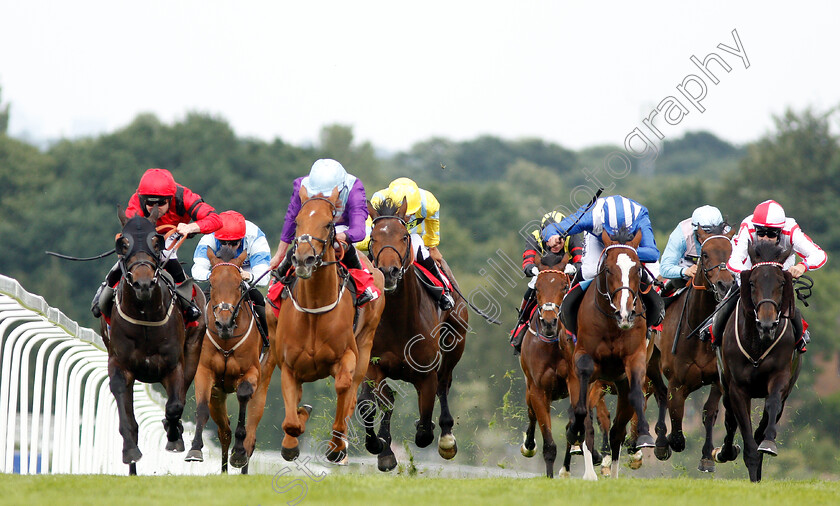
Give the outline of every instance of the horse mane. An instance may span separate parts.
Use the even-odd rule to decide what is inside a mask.
[[[621,244],[625,244],[630,242],[634,239],[634,235],[627,226],[623,226],[619,228],[613,233],[608,234],[611,240]]]
[[[708,233],[711,235],[724,235],[729,225],[725,220],[719,224],[712,227],[711,228]]]
[[[236,250],[229,246],[225,245],[220,247],[216,253],[216,257],[220,260],[224,262],[229,262],[237,257]]]
[[[392,198],[388,197],[388,198],[372,203],[372,206],[380,216],[396,216],[401,206],[402,202],[396,203]]]
[[[755,260],[758,262],[771,262],[775,261],[780,262],[784,260],[783,256],[785,252],[782,246],[770,241],[756,241],[754,244],[754,250]]]

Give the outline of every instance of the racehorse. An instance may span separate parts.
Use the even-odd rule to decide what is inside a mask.
[[[647,322],[639,294],[643,266],[639,260],[636,250],[641,240],[641,231],[632,236],[626,228],[621,228],[612,236],[602,232],[604,246],[597,275],[584,295],[578,310],[578,332],[574,355],[574,374],[567,379],[573,409],[571,423],[566,435],[570,443],[581,441],[585,460],[585,480],[597,480],[593,464],[594,433],[591,429],[591,421],[587,421],[587,397],[590,380],[599,379],[615,383],[618,401],[614,420],[610,430],[611,477],[618,477],[619,452],[627,430],[627,424],[635,413],[638,419],[638,437],[635,444],[639,448],[655,446],[644,413],[644,397],[642,385],[646,375],[647,346],[646,342]]]
[[[552,436],[550,406],[552,401],[568,397],[569,393],[566,379],[571,373],[573,347],[559,319],[559,308],[571,282],[562,269],[567,261],[549,268],[536,257],[535,262],[539,270],[535,285],[537,305],[529,321],[528,331],[523,340],[520,358],[520,363],[526,382],[526,403],[528,407],[529,424],[520,450],[523,456],[530,457],[536,454],[535,425],[539,423],[543,441],[543,456],[546,467],[546,477],[553,478],[557,447]],[[569,469],[570,453],[568,443],[561,476],[567,476]]]
[[[361,309],[355,326],[354,321],[355,310],[353,296],[346,293],[348,284],[353,282],[339,265],[334,247],[336,219],[340,216],[338,190],[334,189],[330,196],[317,195],[310,197],[305,188],[300,188],[301,209],[296,218],[296,232],[292,260],[297,280],[288,287],[288,299],[280,307],[275,331],[272,336],[269,353],[262,367],[260,386],[252,401],[252,416],[248,415],[248,425],[255,427],[263,413],[268,386],[275,367],[280,366],[285,415],[282,427],[285,433],[280,454],[289,462],[300,455],[298,437],[303,434],[312,408],[307,405],[301,406],[302,384],[333,376],[338,402],[326,457],[332,462],[343,463],[347,461],[347,426],[356,404],[356,392],[368,368],[374,333],[381,318],[385,303],[384,296],[369,302]],[[383,290],[383,275],[371,268],[377,288]],[[253,447],[252,437],[249,433],[245,443],[246,448]],[[370,263],[360,258],[370,269]]]
[[[228,452],[231,441],[231,429],[227,413],[226,402],[227,394],[235,392],[240,406],[233,450],[230,456],[230,464],[236,468],[242,468],[242,474],[247,474],[247,463],[254,446],[247,449],[243,444],[246,436],[246,408],[260,381],[260,353],[262,345],[254,311],[246,295],[248,287],[243,281],[241,267],[247,256],[246,250],[235,259],[235,250],[226,246],[221,248],[218,258],[210,247],[207,252],[211,267],[209,278],[210,296],[204,311],[207,322],[207,330],[204,338],[201,356],[195,380],[196,405],[196,429],[192,447],[185,460],[190,461],[203,461],[202,449],[203,445],[202,432],[210,416],[216,423],[222,448],[221,472],[228,472]]]
[[[385,379],[389,378],[412,383],[418,394],[420,419],[416,422],[415,444],[419,447],[427,447],[434,439],[433,409],[436,394],[440,402],[440,435],[437,452],[445,459],[452,459],[457,452],[457,443],[452,431],[454,420],[449,409],[448,398],[454,368],[463,354],[468,316],[466,304],[458,292],[456,281],[444,260],[442,268],[454,286],[455,306],[449,311],[439,312],[436,302],[417,278],[410,236],[405,219],[407,205],[404,198],[401,204],[386,199],[368,207],[373,224],[370,236],[369,252],[375,267],[384,274],[386,299],[388,310],[383,316],[375,335],[372,356],[377,358],[370,363],[359,400],[366,431],[366,449],[376,455],[380,471],[388,471],[396,467],[397,461],[391,449],[390,419],[393,412],[393,394]],[[374,425],[377,405],[382,416],[378,437]]]
[[[685,439],[682,429],[685,402],[689,394],[706,385],[710,385],[709,395],[703,409],[703,422],[705,429],[705,440],[698,469],[703,472],[714,472],[715,466],[712,454],[714,447],[712,437],[721,395],[720,379],[715,356],[710,343],[686,337],[712,314],[716,306],[728,292],[734,281],[732,274],[725,267],[732,250],[731,238],[736,230],[723,234],[725,224],[707,232],[698,227],[697,233],[701,246],[700,256],[697,263],[697,272],[683,292],[679,294],[667,309],[662,331],[656,340],[657,349],[651,359],[652,370],[660,369],[668,381],[667,403],[660,403],[658,420],[655,428],[657,436],[655,454],[661,461],[671,457],[671,450],[678,452],[685,450]],[[666,408],[670,411],[671,433],[666,438],[665,412]]]
[[[100,323],[103,336],[107,336],[109,385],[118,406],[119,431],[123,438],[123,462],[129,465],[129,474],[136,475],[136,462],[143,456],[138,447],[138,428],[133,409],[133,385],[135,380],[147,383],[160,382],[166,390],[168,398],[165,409],[164,427],[167,434],[166,450],[177,452],[184,451],[182,416],[187,391],[196,373],[205,325],[205,318],[200,318],[193,327],[186,329],[181,309],[174,292],[174,284],[162,268],[160,253],[165,247],[165,240],[154,228],[160,211],[155,205],[148,219],[143,217],[126,218],[121,208],[118,215],[123,228],[115,243],[123,275],[115,294],[115,310],[111,313],[110,330],[103,315]],[[203,305],[204,294],[199,289],[195,299]]]
[[[727,323],[717,355],[722,378],[726,433],[723,446],[716,455],[717,462],[726,462],[737,458],[737,448],[733,443],[736,427],[740,429],[744,444],[744,460],[751,482],[761,481],[763,454],[775,456],[778,451],[776,442],[777,424],[782,414],[785,403],[798,378],[801,362],[801,354],[796,352],[796,337],[790,319],[796,315],[792,275],[783,269],[782,263],[791,253],[791,246],[783,248],[770,242],[761,242],[756,245],[750,244],[748,249],[753,268],[740,272],[740,296],[735,310]],[[754,435],[752,431],[751,404],[752,398],[765,398],[763,415]]]

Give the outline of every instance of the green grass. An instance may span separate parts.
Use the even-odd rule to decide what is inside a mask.
[[[810,481],[768,481],[754,485],[745,480],[639,479],[599,480],[596,484],[577,479],[521,479],[503,478],[469,479],[419,478],[399,476],[343,474],[326,477],[320,482],[301,476],[270,476],[266,475],[189,477],[163,476],[122,477],[106,476],[26,476],[0,475],[0,503],[20,505],[62,505],[66,504],[125,505],[189,504],[206,505],[261,505],[293,503],[311,505],[395,504],[401,506],[447,504],[587,504],[594,502],[602,504],[626,504],[633,502],[645,506],[695,504],[751,504],[772,505],[805,504],[809,505],[840,504],[840,482]]]

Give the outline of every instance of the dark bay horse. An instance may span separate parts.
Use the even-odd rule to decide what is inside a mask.
[[[656,432],[657,436],[655,454],[661,461],[671,457],[671,450],[681,453],[685,448],[685,439],[682,429],[685,402],[689,394],[706,385],[710,385],[709,395],[703,409],[702,419],[705,430],[705,440],[698,469],[703,472],[714,472],[715,468],[712,452],[714,448],[712,437],[721,395],[720,379],[715,355],[710,343],[701,341],[696,337],[687,340],[687,335],[711,315],[717,304],[726,294],[734,282],[733,276],[725,267],[732,250],[731,238],[735,232],[734,228],[724,235],[722,225],[708,233],[699,227],[697,233],[702,248],[697,264],[697,272],[686,288],[667,308],[662,332],[655,341],[657,348],[651,360],[654,371],[658,368],[668,381],[667,405],[660,404]],[[665,408],[670,411],[671,433],[666,437]]]
[[[123,228],[115,243],[123,275],[115,294],[115,311],[112,311],[109,330],[104,315],[101,319],[101,332],[107,339],[110,388],[116,400],[119,418],[119,431],[123,438],[123,462],[129,465],[129,474],[136,475],[136,462],[143,456],[138,448],[138,425],[134,416],[133,401],[133,387],[135,379],[147,383],[160,382],[166,390],[168,398],[165,409],[164,427],[167,433],[167,451],[184,452],[182,416],[187,391],[195,376],[201,349],[201,338],[205,329],[204,318],[199,319],[196,326],[185,329],[182,312],[169,280],[162,269],[160,254],[165,246],[164,238],[157,232],[154,224],[159,216],[159,210],[155,206],[149,218],[137,217],[127,219],[121,209],[119,215]],[[203,293],[199,290],[196,294],[196,301],[204,302]]]
[[[573,347],[559,318],[560,305],[569,288],[570,280],[562,269],[567,261],[555,266],[547,267],[537,258],[535,263],[540,271],[535,284],[537,306],[529,322],[529,326],[522,343],[520,363],[526,382],[526,403],[528,407],[529,424],[526,430],[525,439],[520,449],[523,456],[530,457],[536,454],[535,425],[539,423],[543,441],[543,456],[546,467],[546,477],[553,478],[557,447],[552,436],[551,423],[551,402],[569,396],[566,378],[571,374]],[[570,460],[568,443],[561,476],[568,476]]]
[[[582,442],[585,464],[584,480],[598,480],[593,465],[594,432],[588,418],[587,394],[590,382],[596,378],[615,383],[618,399],[615,416],[610,431],[610,443],[612,463],[611,476],[617,478],[620,448],[627,432],[627,424],[635,413],[638,419],[638,437],[635,445],[640,448],[655,446],[644,412],[643,384],[647,367],[647,323],[639,292],[643,267],[636,251],[641,239],[641,231],[632,236],[626,229],[620,229],[613,237],[604,232],[602,238],[604,245],[598,273],[584,295],[578,313],[578,332],[574,355],[574,373],[567,381],[574,413],[566,436],[570,442]]]
[[[230,456],[230,464],[236,468],[242,468],[242,473],[247,475],[247,463],[254,446],[246,449],[244,445],[246,434],[246,407],[260,382],[260,354],[262,343],[253,309],[246,295],[248,288],[242,278],[242,264],[248,256],[246,250],[234,259],[235,251],[229,247],[222,247],[218,258],[210,247],[207,252],[211,267],[209,278],[210,288],[210,298],[204,310],[207,323],[199,365],[195,380],[196,410],[196,429],[192,447],[185,460],[190,461],[203,461],[202,450],[203,446],[202,431],[210,416],[216,424],[222,451],[221,468],[222,473],[228,472],[228,453],[232,435],[226,407],[227,395],[235,392],[240,406],[233,450]],[[255,425],[247,430],[256,430]]]
[[[370,453],[378,454],[378,469],[388,471],[396,467],[397,461],[391,449],[390,419],[393,412],[394,395],[384,379],[389,378],[411,383],[417,391],[420,417],[416,424],[415,444],[422,448],[431,444],[434,439],[433,409],[436,394],[440,402],[440,438],[438,444],[439,454],[446,459],[454,458],[458,446],[452,431],[454,420],[449,410],[448,397],[454,368],[463,354],[468,323],[467,304],[457,291],[453,291],[455,306],[450,311],[439,312],[437,304],[416,276],[410,236],[405,222],[406,202],[399,204],[387,199],[374,205],[368,204],[369,212],[373,220],[369,250],[375,267],[384,274],[387,309],[375,334],[372,356],[378,358],[370,364],[359,400],[366,430],[366,447]],[[377,404],[381,415],[379,435],[375,434],[374,421]],[[443,270],[457,288],[455,279],[444,260]]]
[[[801,354],[796,351],[796,337],[790,319],[796,315],[792,275],[783,269],[782,264],[791,253],[791,247],[782,248],[771,242],[760,242],[754,246],[749,244],[749,254],[753,267],[740,273],[740,296],[736,308],[726,326],[718,353],[719,366],[721,370],[726,432],[723,446],[715,457],[718,462],[734,460],[737,456],[737,448],[733,443],[736,428],[740,429],[744,445],[744,460],[751,482],[761,481],[763,454],[777,455],[777,424],[782,414],[785,403],[794,386],[800,372]],[[751,405],[753,398],[765,398],[764,413],[754,434],[752,430]]]
[[[341,213],[336,209],[340,202],[337,188],[328,198],[320,194],[310,198],[305,188],[300,187],[301,208],[296,219],[295,249],[292,259],[297,278],[296,283],[288,287],[289,295],[280,307],[275,332],[272,336],[269,355],[263,365],[259,389],[253,399],[253,416],[248,415],[248,425],[256,424],[262,415],[269,383],[276,364],[280,367],[285,416],[282,427],[285,432],[281,452],[285,460],[294,460],[299,454],[298,437],[303,434],[311,411],[311,406],[300,405],[303,383],[316,381],[330,376],[334,378],[337,402],[332,434],[326,456],[332,462],[344,463],[347,458],[347,426],[356,406],[356,392],[368,368],[374,335],[385,305],[384,297],[369,302],[362,309],[354,332],[354,298],[347,290],[347,284],[354,282],[340,270],[333,245],[335,237],[335,221]],[[376,286],[382,291],[384,285],[382,274],[372,268]],[[371,269],[370,264],[360,256],[360,260]],[[250,433],[245,447],[252,444]]]

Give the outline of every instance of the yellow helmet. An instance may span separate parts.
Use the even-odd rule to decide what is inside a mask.
[[[421,208],[421,197],[419,189],[416,183],[411,179],[403,177],[395,180],[390,183],[389,188],[390,193],[397,203],[401,203],[402,199],[405,198],[407,203],[406,215],[410,215],[414,214]]]
[[[544,228],[548,225],[554,223],[558,223],[564,219],[565,215],[558,211],[551,211],[542,216],[540,227]]]

